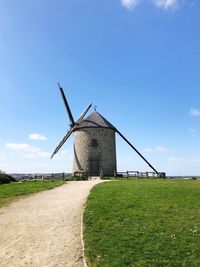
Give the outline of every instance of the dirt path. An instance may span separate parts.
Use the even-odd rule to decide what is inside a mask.
[[[42,192],[18,201],[7,207],[0,209],[0,267],[19,267],[23,266],[46,267],[63,267],[67,266],[76,267],[80,267],[84,266],[83,261],[83,251],[81,241],[81,223],[83,207],[90,190],[93,186],[102,181],[97,180],[91,181],[71,182],[49,191]]]

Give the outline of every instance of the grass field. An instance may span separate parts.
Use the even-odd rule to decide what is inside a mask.
[[[84,214],[84,234],[86,254],[89,266],[114,267],[143,266],[200,266],[200,181],[186,180],[181,180],[139,179],[141,180],[121,181],[110,182],[98,185],[91,191]]]
[[[64,183],[64,181],[62,180],[56,180],[52,181],[43,181],[23,182],[19,182],[15,183],[5,184],[0,185],[0,207],[4,206],[18,199],[23,196],[24,196],[44,190],[51,189],[52,189]]]

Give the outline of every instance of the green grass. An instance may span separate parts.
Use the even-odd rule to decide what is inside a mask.
[[[84,234],[86,254],[89,266],[114,267],[143,266],[200,266],[200,181],[179,180],[139,179],[141,180],[121,181],[116,181],[104,183],[94,187],[90,194],[84,214]]]
[[[15,183],[5,184],[0,185],[0,207],[7,205],[21,197],[26,196],[30,194],[38,192],[43,190],[52,189],[64,183],[64,181],[62,180],[56,180],[52,181],[43,181],[23,182],[19,182]]]

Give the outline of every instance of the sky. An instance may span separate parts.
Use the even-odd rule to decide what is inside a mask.
[[[170,175],[200,175],[200,44],[200,2],[196,0],[103,0],[99,1],[89,0],[17,0],[0,0],[0,169],[8,173],[71,172],[73,155],[73,134],[52,161],[50,156],[69,128],[69,120],[57,86],[58,80],[63,87],[75,119],[80,115],[85,107],[92,101],[97,107],[97,111],[113,124],[147,159],[158,171],[163,171]],[[120,137],[116,135],[118,171],[134,170],[151,171],[147,165]]]

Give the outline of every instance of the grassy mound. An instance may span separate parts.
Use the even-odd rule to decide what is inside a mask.
[[[108,182],[94,187],[90,194],[84,214],[84,234],[86,254],[90,266],[110,266],[108,267],[131,266],[199,266],[200,260],[200,249],[199,245],[200,235],[200,181],[186,180],[144,180],[139,180]]]

